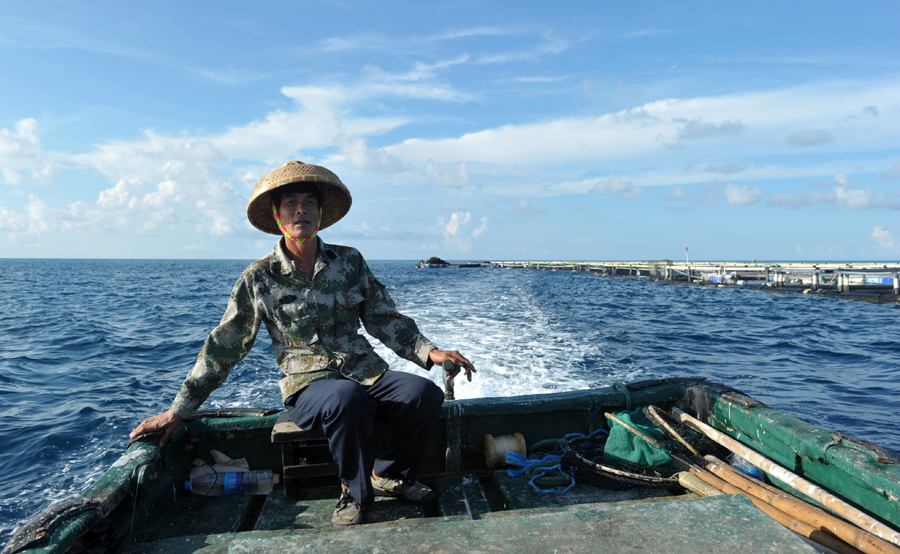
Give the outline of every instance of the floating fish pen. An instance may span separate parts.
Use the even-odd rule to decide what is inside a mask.
[[[756,263],[712,262],[692,263],[658,260],[654,261],[577,262],[559,261],[513,261],[491,262],[490,267],[505,269],[530,269],[535,270],[585,272],[606,277],[643,277],[670,284],[727,286],[737,286],[755,290],[857,299],[880,303],[900,302],[900,265],[883,263]]]
[[[540,261],[534,262],[530,261],[522,262],[515,261],[511,262],[491,262],[491,267],[506,269],[530,269],[548,271],[572,271],[593,273],[604,276],[639,277],[653,277],[654,268],[647,262],[566,262],[552,261],[548,262]]]

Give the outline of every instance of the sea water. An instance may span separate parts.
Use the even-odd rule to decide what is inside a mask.
[[[478,371],[472,383],[457,378],[456,398],[503,396],[579,389],[668,376],[701,376],[732,386],[769,405],[828,430],[840,430],[900,452],[900,377],[900,304],[886,305],[730,288],[671,286],[644,279],[603,278],[583,273],[501,269],[415,269],[412,262],[370,262],[371,270],[386,284],[399,309],[416,320],[422,332],[443,349],[457,349],[474,363]],[[129,432],[144,418],[167,409],[209,332],[222,317],[232,286],[249,261],[138,261],[0,260],[0,544],[7,542],[13,529],[54,501],[79,492],[96,480],[125,450]],[[279,407],[280,397],[272,348],[263,326],[254,349],[203,407]],[[372,339],[393,368],[439,380],[438,372],[429,373],[399,358]]]

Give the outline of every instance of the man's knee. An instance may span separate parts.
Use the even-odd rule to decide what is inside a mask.
[[[444,393],[441,388],[429,380],[422,378],[415,390],[409,403],[412,406],[418,405],[417,412],[422,416],[430,419],[439,415],[444,399]]]
[[[328,396],[324,401],[326,419],[345,419],[359,417],[370,419],[374,416],[375,404],[368,396],[365,388],[357,383],[349,380],[336,380],[333,385],[329,387]]]
[[[418,403],[424,406],[437,407],[439,408],[444,399],[444,393],[441,388],[431,381],[423,377],[411,374],[405,374],[400,396],[400,401],[405,403],[412,404]]]
[[[427,381],[428,386],[424,387],[422,395],[423,397],[423,402],[431,406],[435,406],[438,410],[443,403],[445,396],[444,391],[438,386],[431,381]]]

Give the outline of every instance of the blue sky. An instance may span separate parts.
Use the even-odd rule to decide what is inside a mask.
[[[252,186],[264,174],[292,158],[324,165],[339,174],[355,197],[349,216],[321,234],[326,241],[357,246],[369,259],[419,259],[435,255],[450,259],[681,259],[688,244],[692,259],[898,260],[900,250],[900,10],[895,2],[664,2],[515,2],[393,3],[363,2],[3,2],[0,30],[0,257],[171,258],[261,258],[276,240],[249,227],[244,211]]]

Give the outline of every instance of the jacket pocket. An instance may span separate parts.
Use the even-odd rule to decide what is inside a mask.
[[[340,292],[336,298],[335,307],[335,328],[336,334],[355,334],[359,326],[360,309],[362,304],[365,300],[358,287],[353,287]]]
[[[311,311],[306,303],[300,302],[274,305],[273,313],[276,324],[284,336],[307,343],[314,342],[317,337]]]

